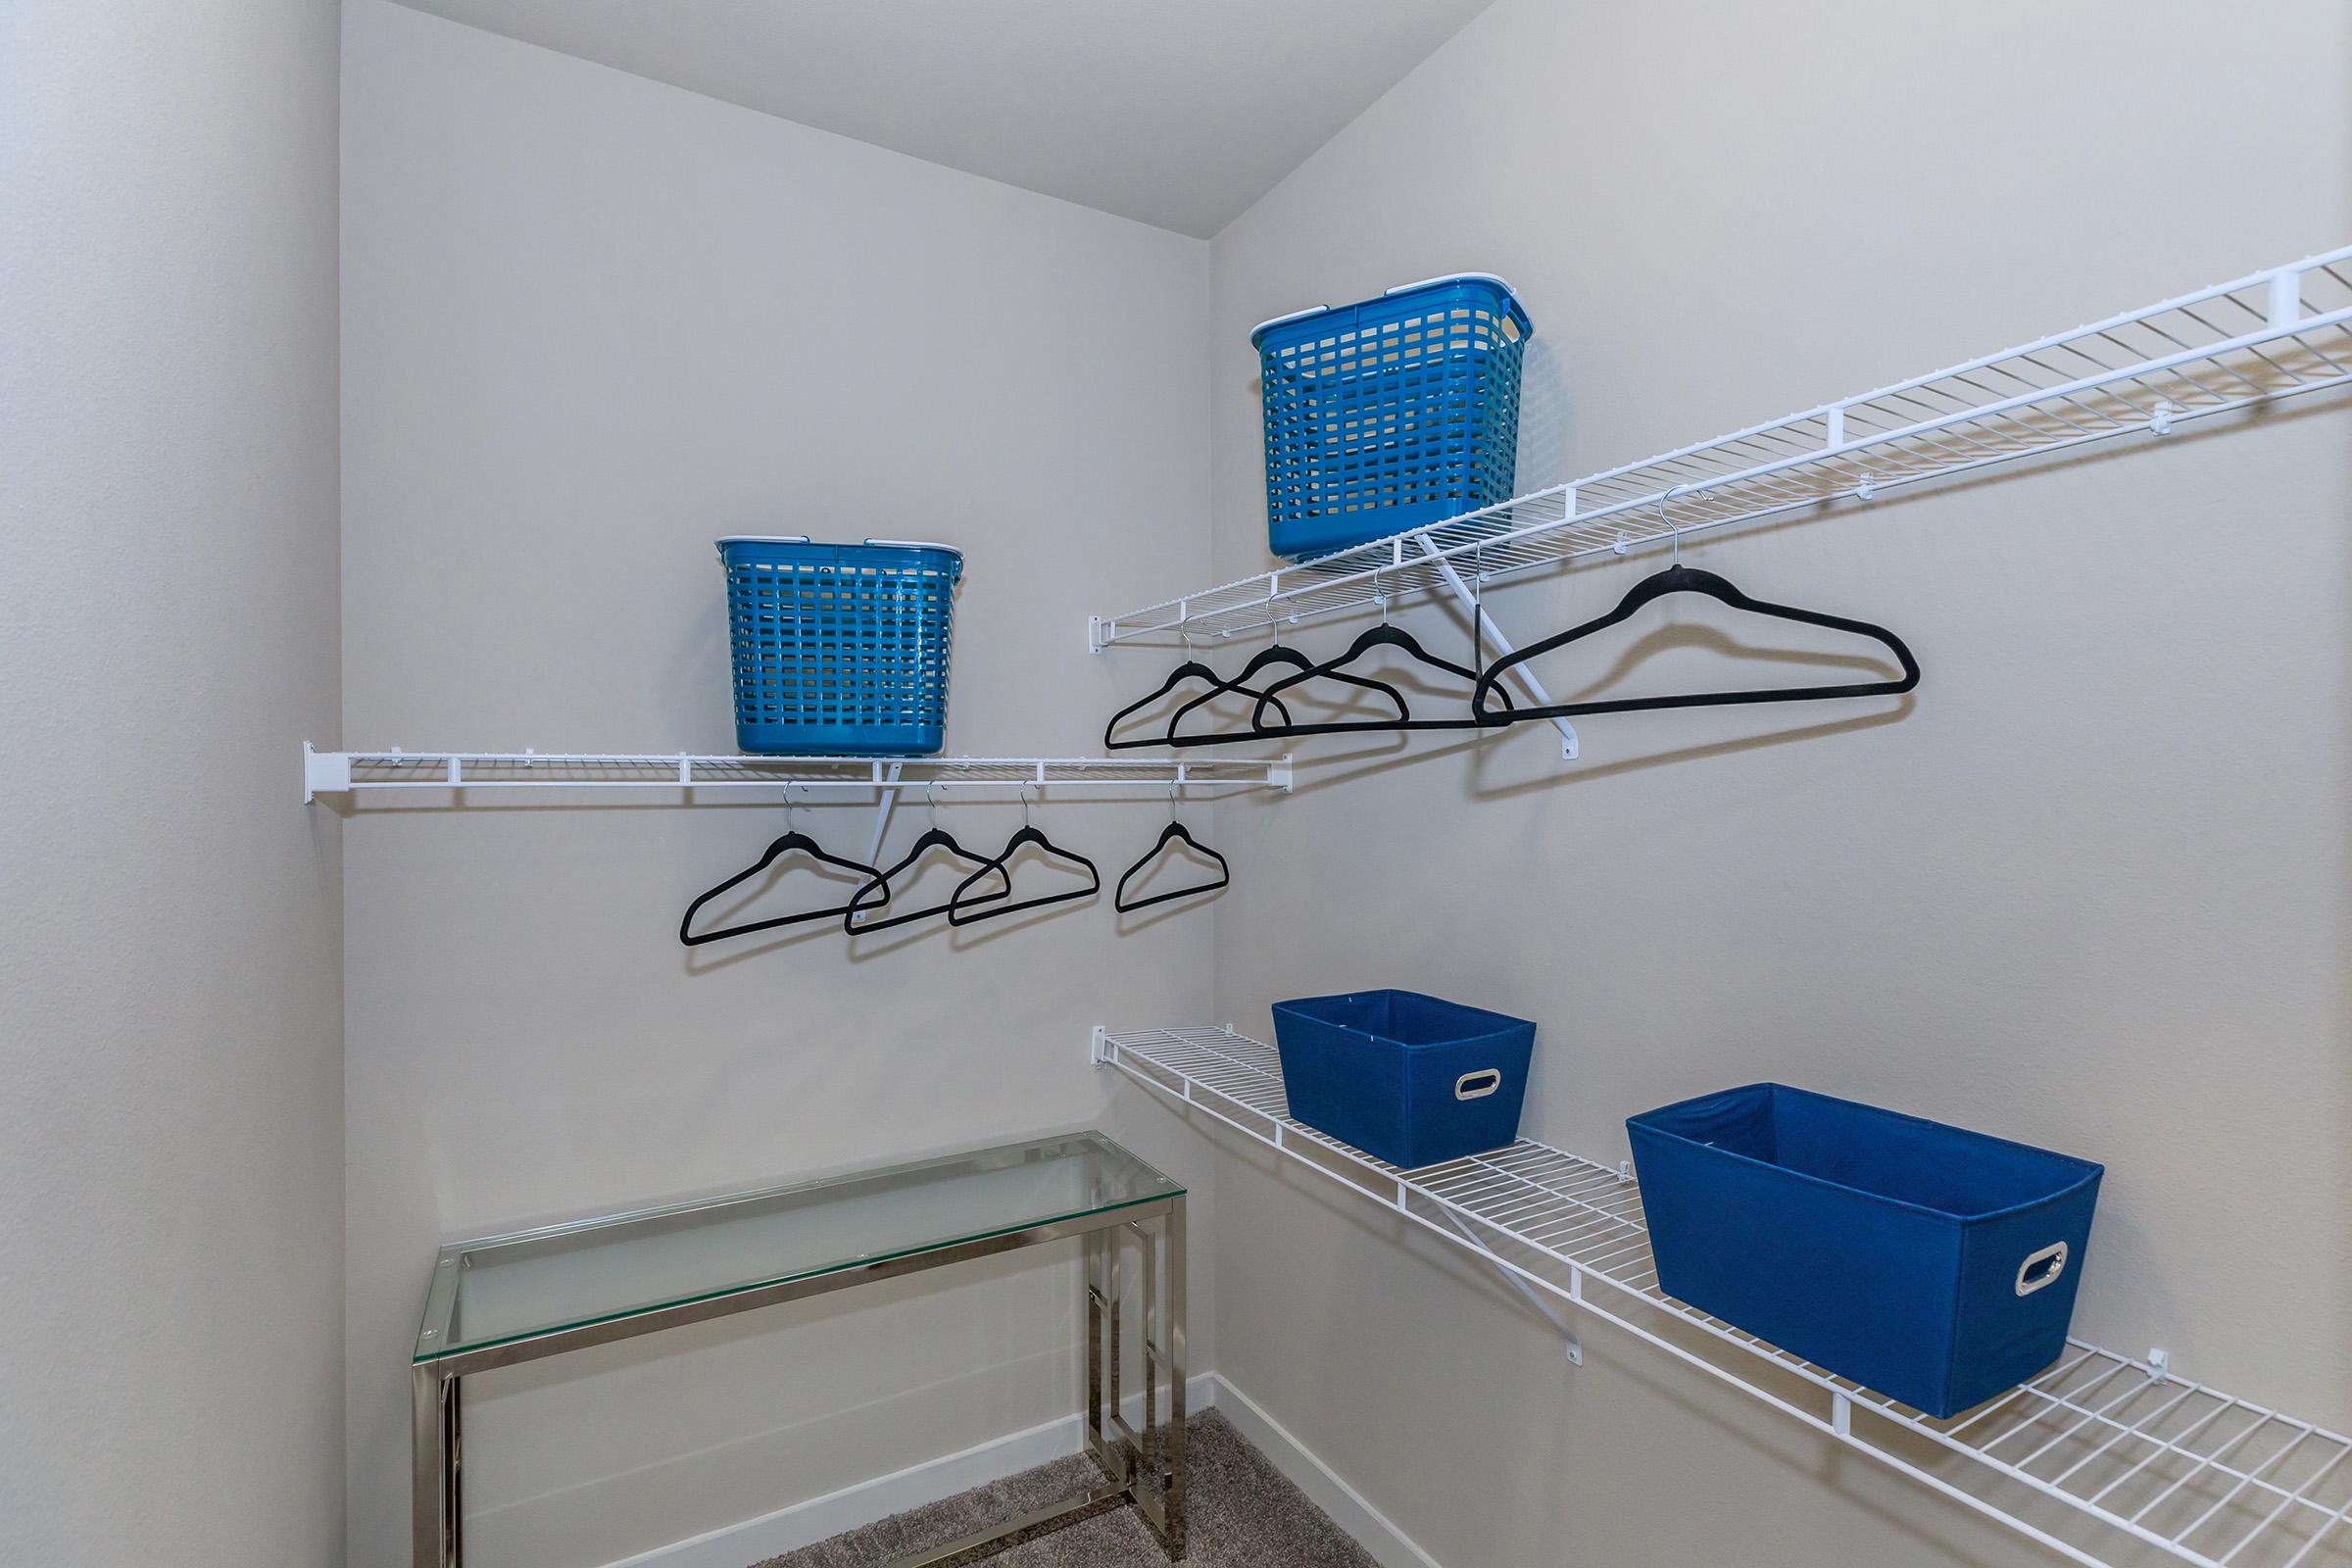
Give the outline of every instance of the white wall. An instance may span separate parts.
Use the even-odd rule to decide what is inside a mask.
[[[1096,751],[1119,673],[1084,650],[1084,614],[1207,570],[1206,246],[373,1],[346,9],[344,187],[345,702],[353,744],[634,751],[731,750],[721,583],[710,541],[730,531],[940,537],[969,553],[957,616],[949,752],[1081,755]],[[1106,904],[999,928],[845,942],[830,926],[762,948],[681,950],[672,934],[682,906],[782,830],[774,804],[686,810],[636,801],[364,809],[349,824],[350,1558],[364,1568],[405,1561],[407,1357],[434,1246],[510,1225],[1103,1121],[1108,1087],[1082,1065],[1089,1022],[1196,1015],[1209,1004],[1210,913],[1194,911],[1120,934]],[[476,1381],[467,1419],[468,1560],[481,1568],[605,1563],[1072,1410],[1071,1274],[1059,1265],[907,1287],[884,1303],[844,1299]],[[1053,807],[1044,821],[1117,873],[1165,820],[1158,803]],[[1159,1117],[1118,1131],[1182,1176],[1204,1176],[1208,1152]],[[1013,807],[943,806],[942,824],[992,848],[1020,820]],[[858,853],[869,813],[804,807],[799,824]],[[1210,1365],[1206,1279],[1196,1284],[1196,1361]],[[921,828],[920,804],[900,815],[895,847]]]
[[[1585,720],[1583,761],[1563,765],[1546,725],[1461,745],[1320,742],[1295,801],[1219,808],[1226,851],[1290,869],[1240,881],[1219,911],[1217,1016],[1263,1031],[1272,999],[1381,983],[1419,986],[1541,1021],[1530,1133],[1615,1161],[1626,1114],[1712,1088],[1772,1076],[2089,1155],[2109,1164],[2077,1327],[2124,1349],[2167,1345],[2187,1373],[2343,1428],[2352,1418],[2352,1234],[2344,1225],[2352,1081],[2347,556],[2352,462],[2341,402],[2277,409],[2149,450],[2113,450],[1685,549],[1756,594],[1883,620],[1911,641],[1927,678],[1891,723],[1864,708],[1633,714]],[[1583,5],[1501,0],[1212,244],[1217,581],[1264,566],[1254,320],[1464,267],[1507,274],[1534,312],[1522,489],[1620,463],[2328,246],[2352,235],[2352,17],[2327,0],[2278,4],[2242,28],[2189,5]],[[1219,1367],[1451,1568],[1553,1563],[2034,1562],[2038,1551],[1596,1329],[1580,1372],[1510,1295],[1341,1196],[1235,1148],[1218,1167]],[[1495,594],[1492,608],[1525,639],[1598,613],[1660,562],[1652,556]],[[1687,604],[1644,619],[1684,624],[1615,689],[1668,690],[1732,669]],[[1557,691],[1593,682],[1629,639],[1581,665],[1540,665]],[[1352,626],[1298,631],[1310,651],[1342,644]],[[1431,611],[1414,623],[1467,645],[1459,626]]]
[[[0,1368],[0,1559],[32,1565],[336,1563],[342,1536],[342,1179],[339,823],[299,804],[299,744],[338,738],[336,461],[336,8],[325,0],[94,6],[74,0],[21,0],[0,10],[0,1249],[10,1285]]]

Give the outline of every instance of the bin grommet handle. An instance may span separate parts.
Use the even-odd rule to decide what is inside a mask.
[[[1497,1092],[1501,1083],[1501,1075],[1498,1069],[1489,1068],[1466,1073],[1457,1078],[1454,1088],[1454,1096],[1457,1101],[1467,1101],[1491,1096]]]
[[[2068,1259],[2069,1250],[2067,1244],[2062,1241],[2041,1249],[2028,1255],[2019,1266],[2015,1287],[2016,1295],[2022,1298],[2054,1283],[2063,1273]]]

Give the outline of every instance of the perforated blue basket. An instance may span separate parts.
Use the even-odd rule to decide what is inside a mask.
[[[1513,490],[1523,353],[1533,323],[1502,278],[1470,272],[1400,286],[1374,300],[1279,317],[1254,328],[1251,341],[1261,354],[1269,540],[1274,554],[1295,557],[1324,554],[1506,500]]]
[[[716,541],[727,583],[738,748],[747,753],[777,755],[910,756],[936,754],[944,744],[954,590],[962,570],[961,553],[935,543],[869,540],[860,545],[816,544],[804,537],[730,536]]]

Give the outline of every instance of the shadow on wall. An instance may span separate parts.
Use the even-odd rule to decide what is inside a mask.
[[[1559,484],[1572,477],[1567,466],[1572,412],[1565,363],[1555,341],[1540,332],[1529,340],[1522,359],[1520,404],[1514,490],[1518,495]]]

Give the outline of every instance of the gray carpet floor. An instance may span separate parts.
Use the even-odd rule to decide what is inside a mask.
[[[1377,1568],[1372,1558],[1212,1410],[1191,1421],[1190,1564],[1198,1568]],[[776,1558],[756,1568],[879,1568],[893,1557],[936,1546],[995,1520],[1007,1518],[1092,1487],[1100,1473],[1089,1458],[1074,1455]],[[1132,1509],[1124,1507],[1026,1542],[985,1560],[989,1568],[1165,1568],[1166,1559]]]

